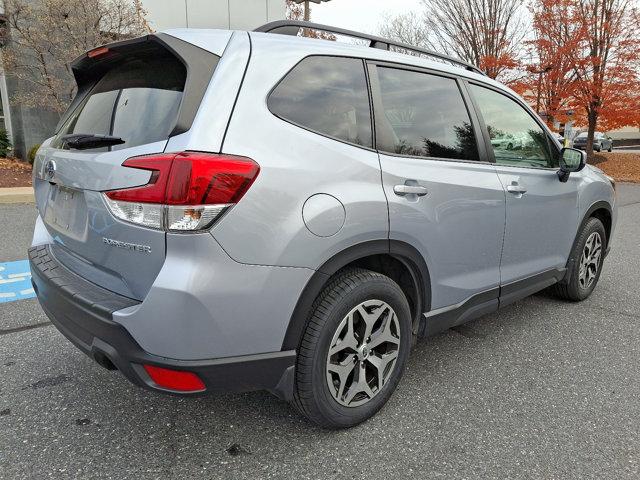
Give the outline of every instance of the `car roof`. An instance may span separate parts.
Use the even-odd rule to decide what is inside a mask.
[[[223,55],[224,46],[232,36],[238,34],[249,35],[252,42],[276,51],[297,52],[301,54],[316,55],[350,56],[372,60],[382,61],[432,70],[467,78],[502,90],[517,96],[520,96],[505,85],[490,78],[485,75],[454,65],[423,56],[376,48],[361,44],[289,35],[251,31],[208,29],[181,28],[166,30],[162,32],[173,36],[220,55]]]
[[[459,76],[487,84],[514,93],[510,88],[482,74],[474,72],[458,66],[410,54],[374,48],[360,44],[297,36],[284,35],[273,33],[249,32],[252,41],[275,50],[280,49],[295,50],[312,55],[321,54],[339,56],[349,56],[419,67]]]

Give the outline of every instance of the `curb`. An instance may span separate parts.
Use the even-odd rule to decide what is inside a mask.
[[[0,188],[0,204],[28,203],[34,203],[35,200],[33,188],[31,187],[17,187],[13,188]]]

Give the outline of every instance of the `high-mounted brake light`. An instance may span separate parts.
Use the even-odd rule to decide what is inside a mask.
[[[87,56],[90,58],[95,58],[105,54],[109,52],[109,48],[107,47],[101,47],[94,49],[87,52]]]
[[[235,156],[194,152],[185,152],[176,154],[161,154],[133,157],[124,162],[123,166],[152,171],[148,184],[142,186],[105,192],[105,200],[110,210],[117,218],[143,226],[171,231],[196,231],[210,227],[221,214],[241,199],[255,179],[259,172],[259,165],[249,158]]]

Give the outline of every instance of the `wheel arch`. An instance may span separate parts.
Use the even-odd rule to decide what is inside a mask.
[[[572,245],[569,258],[566,267],[567,275],[572,271],[572,267],[576,260],[574,256],[575,247],[581,232],[590,218],[598,218],[604,225],[606,237],[605,242],[605,251],[610,242],[610,237],[612,230],[613,214],[613,210],[610,204],[605,201],[597,201],[590,206],[585,213],[581,222],[576,232]],[[568,281],[566,275],[563,281],[564,282]]]
[[[347,267],[354,266],[362,267],[388,275],[401,286],[410,303],[412,313],[414,334],[418,331],[419,323],[423,317],[422,312],[430,310],[431,298],[431,288],[429,270],[423,257],[413,246],[401,241],[383,239],[364,242],[351,246],[333,256],[317,269],[305,286],[297,302],[289,322],[282,345],[282,350],[297,349],[310,315],[314,301],[322,291],[334,274]]]
[[[591,205],[584,215],[573,243],[572,248],[574,247],[578,237],[578,233],[582,230],[589,219],[593,217],[598,218],[603,224],[605,228],[606,238],[606,245],[608,246],[610,242],[610,237],[612,229],[613,210],[610,204],[605,201],[598,201]]]

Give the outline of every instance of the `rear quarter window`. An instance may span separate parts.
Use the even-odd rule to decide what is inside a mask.
[[[134,57],[106,72],[97,82],[86,97],[78,106],[63,125],[54,141],[54,146],[60,148],[63,144],[61,137],[68,134],[89,134],[110,135],[122,138],[126,142],[109,148],[113,150],[127,148],[167,139],[175,124],[183,94],[186,78],[186,69],[178,59],[168,54],[152,58]],[[107,146],[93,151],[108,150]]]
[[[366,147],[372,147],[372,132],[369,99],[363,61],[359,59],[336,57],[314,56],[303,59],[277,85],[268,98],[268,108],[275,115],[289,122],[320,134],[350,143]]]

